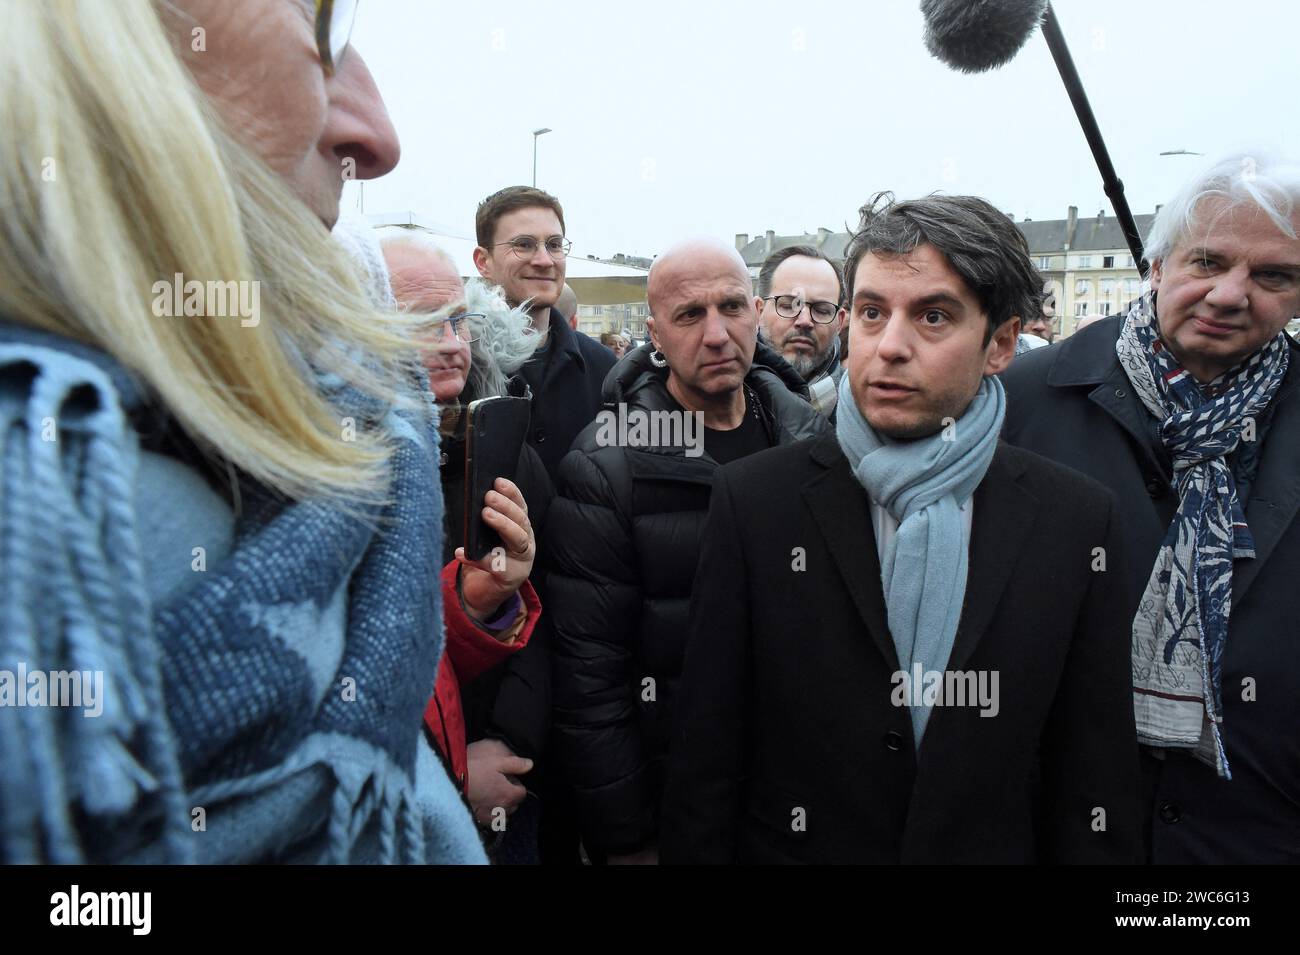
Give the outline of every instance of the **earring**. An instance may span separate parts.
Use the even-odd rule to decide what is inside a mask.
[[[668,367],[668,363],[666,359],[658,349],[654,349],[649,356],[651,362],[655,367],[662,368]]]

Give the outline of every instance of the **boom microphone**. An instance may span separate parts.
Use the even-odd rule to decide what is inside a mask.
[[[1047,0],[921,0],[921,10],[926,21],[924,42],[933,55],[954,69],[968,73],[982,72],[1005,65],[1018,53],[1040,22],[1046,40],[1100,172],[1105,192],[1110,199],[1134,260],[1144,277],[1148,270],[1141,238],[1124,193],[1123,185],[1114,168],[1054,11]]]
[[[1041,20],[1047,6],[1046,0],[922,0],[921,9],[926,21],[924,41],[931,54],[958,71],[969,73],[982,72],[1004,66],[1019,52]]]

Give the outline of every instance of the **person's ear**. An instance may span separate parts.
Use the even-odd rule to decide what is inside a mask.
[[[493,283],[491,271],[491,262],[487,250],[478,245],[473,252],[473,261],[481,277]]]
[[[1008,367],[1015,355],[1015,349],[1021,326],[1020,316],[1014,316],[996,329],[986,349],[986,359],[983,374],[987,376],[999,374]]]
[[[1149,271],[1149,280],[1152,290],[1158,290],[1160,282],[1162,278],[1162,260],[1154,260],[1150,262]]]
[[[660,348],[659,341],[655,331],[656,322],[653,316],[649,316],[646,321],[646,329],[654,349],[659,352]]]

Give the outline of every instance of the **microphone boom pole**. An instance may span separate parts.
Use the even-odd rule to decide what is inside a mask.
[[[1125,196],[1123,184],[1116,172],[1052,6],[1048,2],[1041,25],[1043,34],[1062,79],[1102,178],[1105,193],[1111,201],[1135,262],[1143,278],[1148,274],[1148,264],[1144,255],[1143,243]]]

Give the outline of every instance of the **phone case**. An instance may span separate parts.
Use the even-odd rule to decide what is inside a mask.
[[[502,543],[498,534],[482,520],[484,497],[499,476],[514,480],[530,419],[530,400],[523,398],[503,396],[476,400],[470,403],[466,428],[464,538],[465,554],[471,560],[481,559]]]

